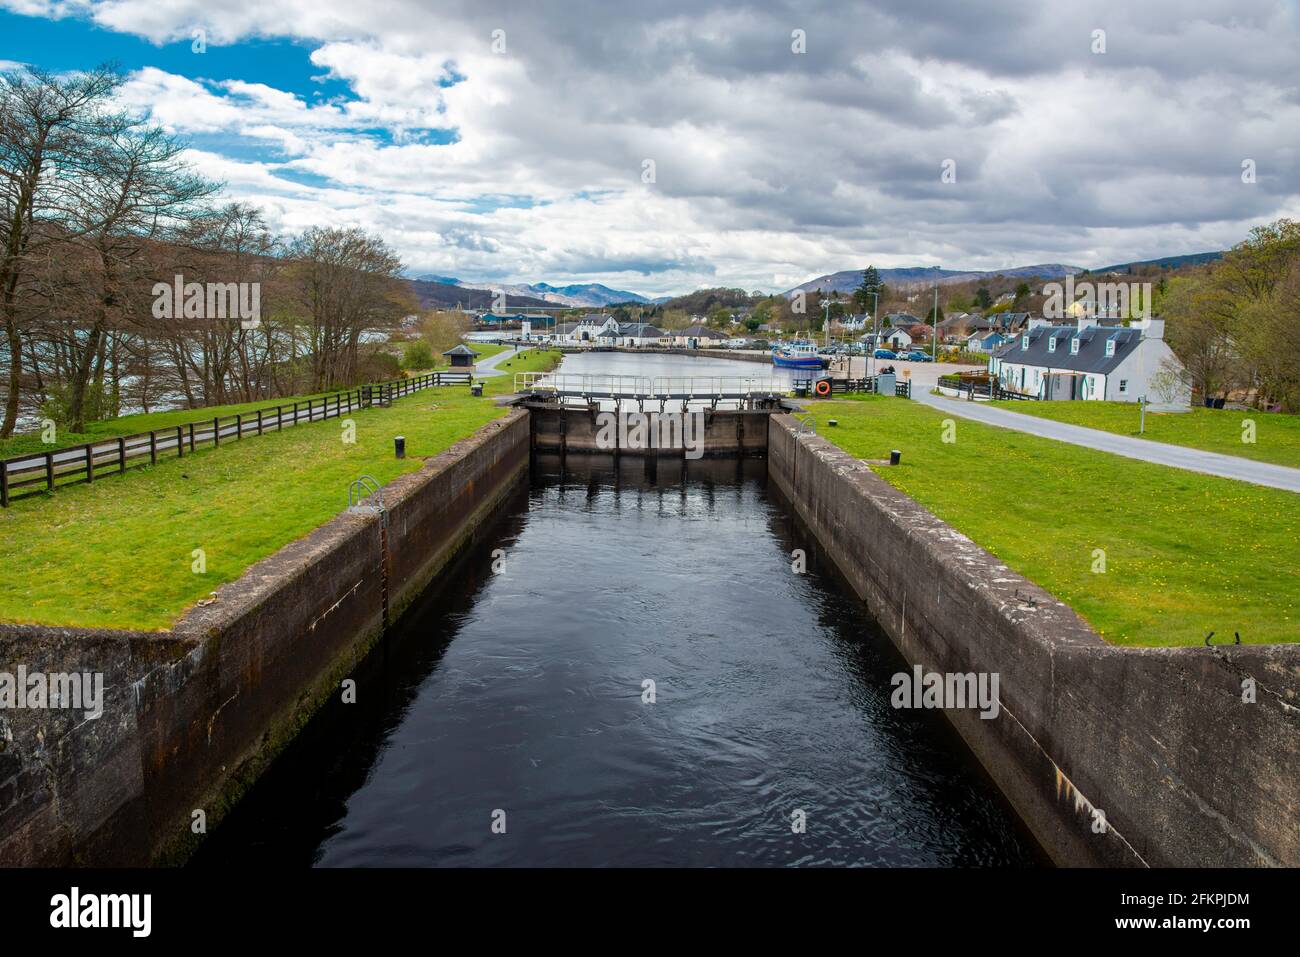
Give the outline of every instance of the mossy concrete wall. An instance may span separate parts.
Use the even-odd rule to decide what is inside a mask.
[[[241,579],[218,589],[214,603],[192,610],[167,633],[137,633],[0,625],[0,671],[25,664],[29,672],[103,672],[106,708],[98,720],[59,708],[0,712],[0,865],[131,865],[182,860],[199,839],[192,831],[193,810],[204,810],[209,830],[329,694],[339,693],[339,682],[382,634],[384,581],[379,518],[375,513],[345,513],[249,569]],[[388,592],[390,623],[454,555],[472,540],[480,524],[526,472],[529,450],[528,414],[516,409],[382,489],[388,521]]]
[[[906,658],[930,671],[999,673],[1002,708],[996,720],[981,719],[973,709],[944,711],[1055,862],[1076,865],[1223,866],[1300,865],[1300,645],[1139,648],[1110,646],[1069,607],[1010,569],[871,471],[868,466],[781,414],[770,419],[768,473]],[[1254,703],[1242,700],[1247,679],[1255,687]],[[1105,815],[1105,830],[1097,830],[1098,810]]]

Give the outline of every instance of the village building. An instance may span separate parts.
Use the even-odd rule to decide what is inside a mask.
[[[1004,389],[1046,400],[1094,400],[1135,402],[1143,398],[1156,410],[1190,409],[1191,385],[1182,365],[1164,339],[1164,322],[1157,319],[1142,320],[1127,326],[1104,326],[1089,318],[1080,318],[1075,325],[1051,325],[1039,319],[1001,348],[989,359],[989,371]]]
[[[694,324],[683,329],[672,332],[672,344],[677,347],[688,348],[707,348],[718,345],[729,337],[717,331],[700,324]]]

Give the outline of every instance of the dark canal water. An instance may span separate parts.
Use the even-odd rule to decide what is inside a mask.
[[[430,590],[358,671],[358,703],[328,705],[204,845],[193,866],[689,865],[1030,865],[1044,859],[940,715],[890,707],[890,676],[907,666],[764,480],[765,462],[707,461],[664,463],[650,476],[641,461],[569,458],[561,476],[558,460],[538,461],[532,478],[437,590]],[[808,573],[794,574],[790,555],[796,546],[807,551]],[[505,834],[492,833],[495,811],[505,811]],[[807,816],[804,834],[791,830],[796,810]],[[646,680],[654,681],[655,703],[642,701]],[[500,573],[493,573],[493,549],[504,549]]]

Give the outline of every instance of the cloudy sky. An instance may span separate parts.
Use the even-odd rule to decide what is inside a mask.
[[[260,204],[278,231],[316,224],[357,224],[380,233],[401,253],[410,270],[478,281],[598,281],[653,296],[717,284],[780,290],[822,273],[864,265],[990,268],[1052,261],[1084,266],[1225,248],[1257,223],[1300,214],[1300,11],[1295,0],[984,0],[770,3],[442,0],[0,0],[0,60],[68,71],[115,59],[130,76],[124,97],[193,143],[192,160],[237,198]],[[1246,160],[1254,161],[1255,182],[1242,182]]]

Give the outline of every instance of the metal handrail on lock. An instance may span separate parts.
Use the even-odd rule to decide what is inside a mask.
[[[348,512],[363,510],[374,509],[382,513],[386,512],[383,500],[382,489],[376,480],[368,475],[364,475],[350,482],[348,493]],[[377,499],[378,505],[368,505],[364,504],[368,499]],[[363,492],[359,499],[355,496],[358,492]]]

